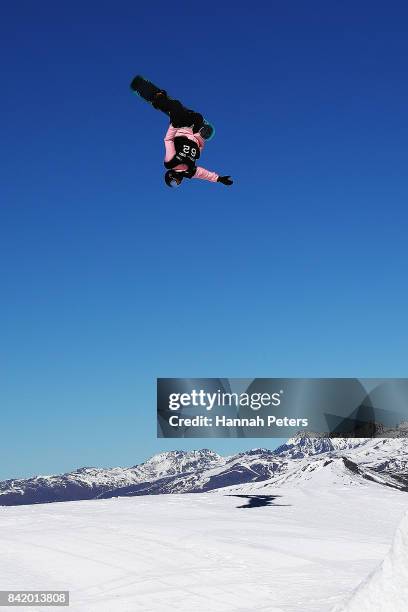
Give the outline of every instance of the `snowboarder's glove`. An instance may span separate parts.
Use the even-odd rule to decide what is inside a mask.
[[[233,184],[233,180],[231,179],[229,175],[227,176],[219,176],[217,180],[217,182],[221,182],[223,184],[227,186],[231,186]]]

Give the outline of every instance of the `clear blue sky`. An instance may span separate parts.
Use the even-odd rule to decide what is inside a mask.
[[[0,25],[1,65],[0,236],[0,396],[1,414],[0,477],[59,472],[83,465],[131,465],[179,442],[156,440],[155,377],[352,376],[406,376],[408,336],[407,242],[408,40],[406,33],[408,10],[405,2],[276,1],[255,3],[76,2],[20,1],[3,6]],[[232,189],[195,180],[172,192],[163,184],[162,139],[167,120],[129,92],[129,82],[135,73],[142,73],[215,123],[218,133],[202,156],[203,166],[235,177]],[[257,445],[259,441],[194,441],[183,447],[207,446],[226,453]]]

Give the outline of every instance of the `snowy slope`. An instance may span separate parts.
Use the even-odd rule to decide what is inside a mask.
[[[209,450],[161,453],[137,467],[109,469],[83,468],[69,474],[0,483],[0,499],[7,501],[0,508],[0,589],[70,589],[73,612],[163,612],[173,608],[181,612],[253,612],[327,612],[337,605],[340,612],[401,612],[407,608],[385,608],[383,601],[400,602],[391,598],[397,588],[405,603],[405,591],[399,587],[401,576],[406,580],[406,519],[390,554],[373,576],[360,587],[345,609],[343,602],[387,554],[395,527],[408,507],[407,482],[408,450],[406,439],[330,439],[299,435],[274,451],[259,449],[224,458]],[[67,499],[72,494],[89,497],[85,501],[5,507],[16,500]],[[360,607],[373,599],[384,607]]]
[[[272,504],[263,507],[243,508],[248,500],[220,489],[211,494],[162,495],[0,508],[0,589],[70,589],[72,612],[167,612],[172,609],[183,612],[327,612],[353,591],[365,576],[373,570],[387,553],[395,528],[408,506],[408,496],[404,493],[363,480],[360,487],[345,483],[339,487],[321,478],[325,469],[315,473],[314,485],[271,487],[269,493],[275,497]]]
[[[343,455],[332,454],[334,455],[315,458],[309,458],[294,462],[286,467],[286,469],[272,478],[258,483],[246,483],[224,488],[223,492],[231,490],[243,493],[248,491],[263,494],[263,490],[269,490],[272,486],[274,489],[287,486],[312,487],[326,483],[330,485],[361,487],[370,482],[404,491],[406,491],[406,484],[399,479],[387,472],[378,472],[363,464],[359,464]]]
[[[408,608],[408,512],[404,517],[397,529],[391,549],[381,564],[357,589],[353,595],[345,605],[336,606],[333,612],[406,612]]]

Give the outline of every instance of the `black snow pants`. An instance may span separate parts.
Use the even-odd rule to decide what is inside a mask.
[[[181,102],[177,100],[169,99],[166,95],[159,96],[152,105],[168,115],[171,123],[175,128],[189,127],[193,126],[193,132],[198,132],[204,123],[204,119],[202,115],[184,107]]]

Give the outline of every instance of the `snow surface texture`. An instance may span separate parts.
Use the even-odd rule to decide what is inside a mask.
[[[336,606],[333,612],[406,612],[408,608],[408,512],[397,529],[391,549],[380,566],[360,585],[346,605],[342,606]]]
[[[83,468],[65,475],[6,481],[0,484],[0,548],[0,589],[70,590],[72,611],[77,612],[166,612],[173,608],[179,612],[309,612],[404,612],[408,611],[407,517],[401,525],[392,548],[382,565],[376,570],[388,552],[396,526],[408,507],[408,441],[404,439],[315,439],[304,434],[295,437],[275,451],[257,449],[226,458],[208,450],[162,453],[136,467],[111,469]],[[68,498],[80,494],[82,500],[42,505],[39,501]],[[347,604],[343,602],[357,589]],[[368,574],[370,578],[357,587]]]
[[[69,589],[71,594],[70,611],[82,612],[206,612],[329,612],[356,588],[363,578],[375,569],[387,553],[395,528],[408,506],[407,493],[369,481],[347,469],[340,459],[305,474],[302,479],[287,480],[277,488],[273,484],[255,483],[243,491],[241,485],[208,493],[141,496],[0,508],[0,589]],[[252,495],[271,496],[271,505],[248,507]]]

